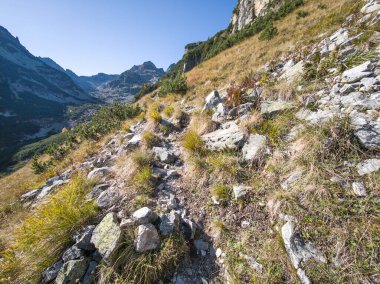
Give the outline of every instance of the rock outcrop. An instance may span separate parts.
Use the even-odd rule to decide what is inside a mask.
[[[232,17],[231,22],[233,28],[233,32],[242,30],[246,26],[252,23],[254,19],[261,15],[265,13],[266,5],[271,1],[267,0],[239,0]]]

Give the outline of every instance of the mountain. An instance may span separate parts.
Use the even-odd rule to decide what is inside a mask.
[[[265,13],[266,7],[270,1],[268,0],[239,0],[232,17],[231,22],[233,32],[240,31],[245,27],[250,24],[259,16]]]
[[[70,77],[51,62],[47,63],[39,58],[34,56],[22,45],[17,37],[13,37],[6,29],[0,26],[0,153],[6,152],[9,153],[9,148],[14,149],[27,142],[47,135],[51,133],[59,131],[64,125],[64,117],[67,106],[72,105],[81,105],[90,102],[94,102],[99,101],[92,97],[75,83]]]
[[[84,90],[88,92],[94,92],[101,85],[116,79],[120,76],[119,75],[100,73],[96,75],[90,76],[79,76],[71,70],[70,69],[66,69],[66,70],[63,68],[53,60],[51,58],[45,57],[40,57],[39,59],[43,61],[43,62],[51,67],[55,68],[57,70],[65,73],[79,86]]]
[[[157,68],[152,62],[148,61],[140,65],[134,65],[131,69],[124,72],[115,80],[112,81],[105,84],[101,85],[93,95],[100,99],[104,100],[107,102],[126,102],[134,100],[134,95],[137,94],[144,84],[152,84],[158,81],[166,72],[161,68]]]

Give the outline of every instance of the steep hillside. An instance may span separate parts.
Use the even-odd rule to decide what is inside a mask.
[[[96,102],[97,100],[91,97],[83,90],[74,83],[66,74],[47,65],[38,58],[29,53],[27,49],[3,27],[0,27],[0,94],[1,98],[0,103],[0,163],[3,164],[9,159],[11,153],[22,145],[34,140],[48,135],[48,133],[53,133],[61,130],[63,126],[65,109],[69,105],[78,105],[90,102]]]
[[[380,214],[379,210],[380,180],[380,0],[322,0],[304,2],[270,24],[277,32],[263,38],[264,30],[203,62],[184,75],[164,79],[159,90],[144,96],[133,105],[117,106],[102,109],[89,125],[69,131],[66,141],[32,163],[33,169],[42,173],[33,174],[27,166],[0,181],[0,281],[15,283],[171,283],[175,284],[234,283],[380,283]]]

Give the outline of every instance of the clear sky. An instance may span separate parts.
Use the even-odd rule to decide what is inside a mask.
[[[9,30],[14,36],[18,36],[22,44],[33,54],[37,56],[50,57],[63,67],[71,69],[79,75],[92,75],[101,72],[119,74],[134,65],[150,60],[160,67],[167,68],[170,64],[179,60],[183,54],[184,46],[188,43],[206,39],[228,26],[232,11],[238,0],[0,0],[0,24]]]

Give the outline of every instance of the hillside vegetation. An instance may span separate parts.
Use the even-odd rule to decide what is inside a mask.
[[[305,1],[271,23],[267,31],[271,35],[255,33],[202,63],[184,75],[164,78],[159,87],[146,87],[146,93],[132,106],[115,105],[101,110],[91,123],[68,132],[64,143],[58,143],[43,155],[0,180],[0,282],[9,283],[92,283],[234,283],[380,283],[380,211],[379,207],[380,183],[380,102],[380,71],[379,2],[350,0]]]

